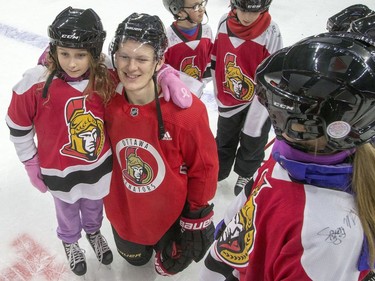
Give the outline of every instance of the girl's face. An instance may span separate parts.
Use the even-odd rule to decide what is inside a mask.
[[[192,24],[193,26],[202,22],[205,14],[206,9],[205,7],[207,3],[207,0],[201,1],[203,0],[185,0],[184,3],[184,9],[178,13],[181,18],[186,18],[188,14],[189,18],[196,24]],[[184,23],[189,21],[183,21]]]
[[[325,136],[322,136],[316,139],[310,140],[296,140],[290,137],[285,133],[283,133],[283,137],[290,142],[292,142],[305,146],[308,151],[313,152],[324,150],[327,144],[327,140]],[[297,132],[306,132],[306,131],[305,127],[301,124],[296,123],[292,124],[291,129]]]
[[[73,78],[77,78],[81,76],[86,73],[90,66],[90,62],[91,56],[87,50],[83,49],[76,49],[57,46],[56,50],[57,54],[58,61],[60,65],[64,72],[68,75]]]
[[[240,9],[236,9],[237,17],[240,22],[243,26],[249,26],[257,20],[261,13],[262,12],[249,12],[243,11]]]
[[[124,87],[130,101],[132,101],[132,97],[136,97],[136,99],[143,99],[148,96],[150,98],[154,98],[154,87],[152,79],[153,74],[160,69],[163,63],[164,59],[157,61],[155,58],[155,53],[154,48],[147,44],[142,43],[129,39],[120,44],[115,56],[115,62],[118,75]]]

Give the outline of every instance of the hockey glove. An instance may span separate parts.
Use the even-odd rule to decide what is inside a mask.
[[[173,103],[182,108],[189,108],[192,103],[192,95],[189,88],[183,83],[179,77],[179,72],[172,67],[168,65],[164,65],[161,70],[158,71],[157,76],[157,83],[161,86],[165,101],[169,102],[170,98],[172,98]]]
[[[35,154],[35,156],[29,160],[23,162],[31,183],[35,187],[41,192],[44,193],[48,190],[47,186],[44,183],[42,178],[41,171],[38,154]]]
[[[186,255],[186,252],[182,251],[180,246],[174,241],[171,241],[165,248],[160,251],[157,251],[155,257],[155,269],[158,274],[165,276],[169,276],[173,275],[182,271],[189,266],[192,262],[192,258]]]
[[[181,249],[187,252],[190,257],[192,257],[195,262],[199,262],[205,255],[210,246],[214,240],[214,236],[215,228],[212,220],[213,214],[213,203],[201,209],[194,211],[190,211],[185,214],[185,216],[181,217],[180,222],[182,232],[181,241]]]

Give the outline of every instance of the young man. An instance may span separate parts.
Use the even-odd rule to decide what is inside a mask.
[[[157,16],[133,13],[119,25],[110,50],[119,79],[116,93],[109,102],[106,108],[105,121],[114,154],[114,164],[110,192],[104,201],[107,216],[112,225],[114,237],[119,254],[131,264],[138,266],[146,264],[156,251],[155,268],[158,273],[164,275],[172,275],[184,270],[193,260],[197,262],[202,259],[213,240],[214,228],[212,220],[214,206],[207,201],[212,200],[216,190],[218,165],[215,141],[209,126],[207,112],[204,104],[194,95],[191,107],[182,109],[161,99],[164,90],[159,91],[156,84],[156,73],[164,63],[164,52],[167,46],[167,40],[163,24]]]

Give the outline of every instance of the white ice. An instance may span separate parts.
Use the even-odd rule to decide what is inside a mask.
[[[0,281],[11,280],[33,281],[48,280],[82,280],[84,277],[77,277],[69,270],[61,242],[56,236],[56,221],[52,197],[48,194],[42,194],[31,186],[22,164],[19,162],[12,144],[9,139],[9,132],[4,119],[10,101],[12,87],[21,77],[25,70],[35,65],[44,45],[47,41],[47,27],[59,12],[69,5],[76,8],[93,8],[101,17],[108,36],[103,49],[105,52],[118,24],[133,12],[142,12],[159,15],[167,26],[172,22],[172,17],[164,8],[161,0],[118,1],[76,0],[17,0],[10,1],[2,0],[0,16],[0,116],[4,117],[0,125],[0,174],[1,178],[0,189]],[[278,24],[282,33],[285,47],[305,37],[326,31],[326,19],[346,7],[357,3],[366,5],[375,10],[374,0],[363,0],[359,2],[352,0],[274,0],[270,10],[272,17]],[[193,264],[184,272],[169,278],[158,276],[154,271],[153,262],[141,267],[130,266],[116,253],[109,222],[105,218],[102,230],[114,252],[114,261],[110,270],[98,263],[91,248],[83,237],[79,243],[85,250],[89,269],[84,279],[90,281],[94,280],[117,281],[128,280],[147,281],[155,280],[196,281],[203,262]],[[214,200],[215,206],[215,222],[219,221],[229,202],[234,198],[233,189],[237,176],[233,172],[229,178],[219,184]],[[218,22],[221,16],[228,11],[229,0],[209,0],[207,8],[210,24],[215,34]],[[212,84],[208,84],[202,99],[207,105],[212,131],[216,134],[217,108],[213,97]]]

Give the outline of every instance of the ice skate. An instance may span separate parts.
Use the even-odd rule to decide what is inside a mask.
[[[98,231],[92,234],[86,234],[86,237],[94,251],[99,262],[109,267],[110,269],[110,264],[111,264],[113,260],[113,256],[112,252],[109,247],[107,242],[103,235],[101,235],[100,231]]]
[[[80,276],[84,275],[87,271],[87,266],[84,253],[82,249],[79,247],[78,242],[72,243],[67,243],[63,242],[64,249],[69,263],[70,268],[76,275]]]
[[[252,177],[246,178],[248,177],[243,177],[239,176],[237,180],[236,184],[234,188],[234,192],[236,196],[243,190],[246,185],[250,182],[251,178]]]

